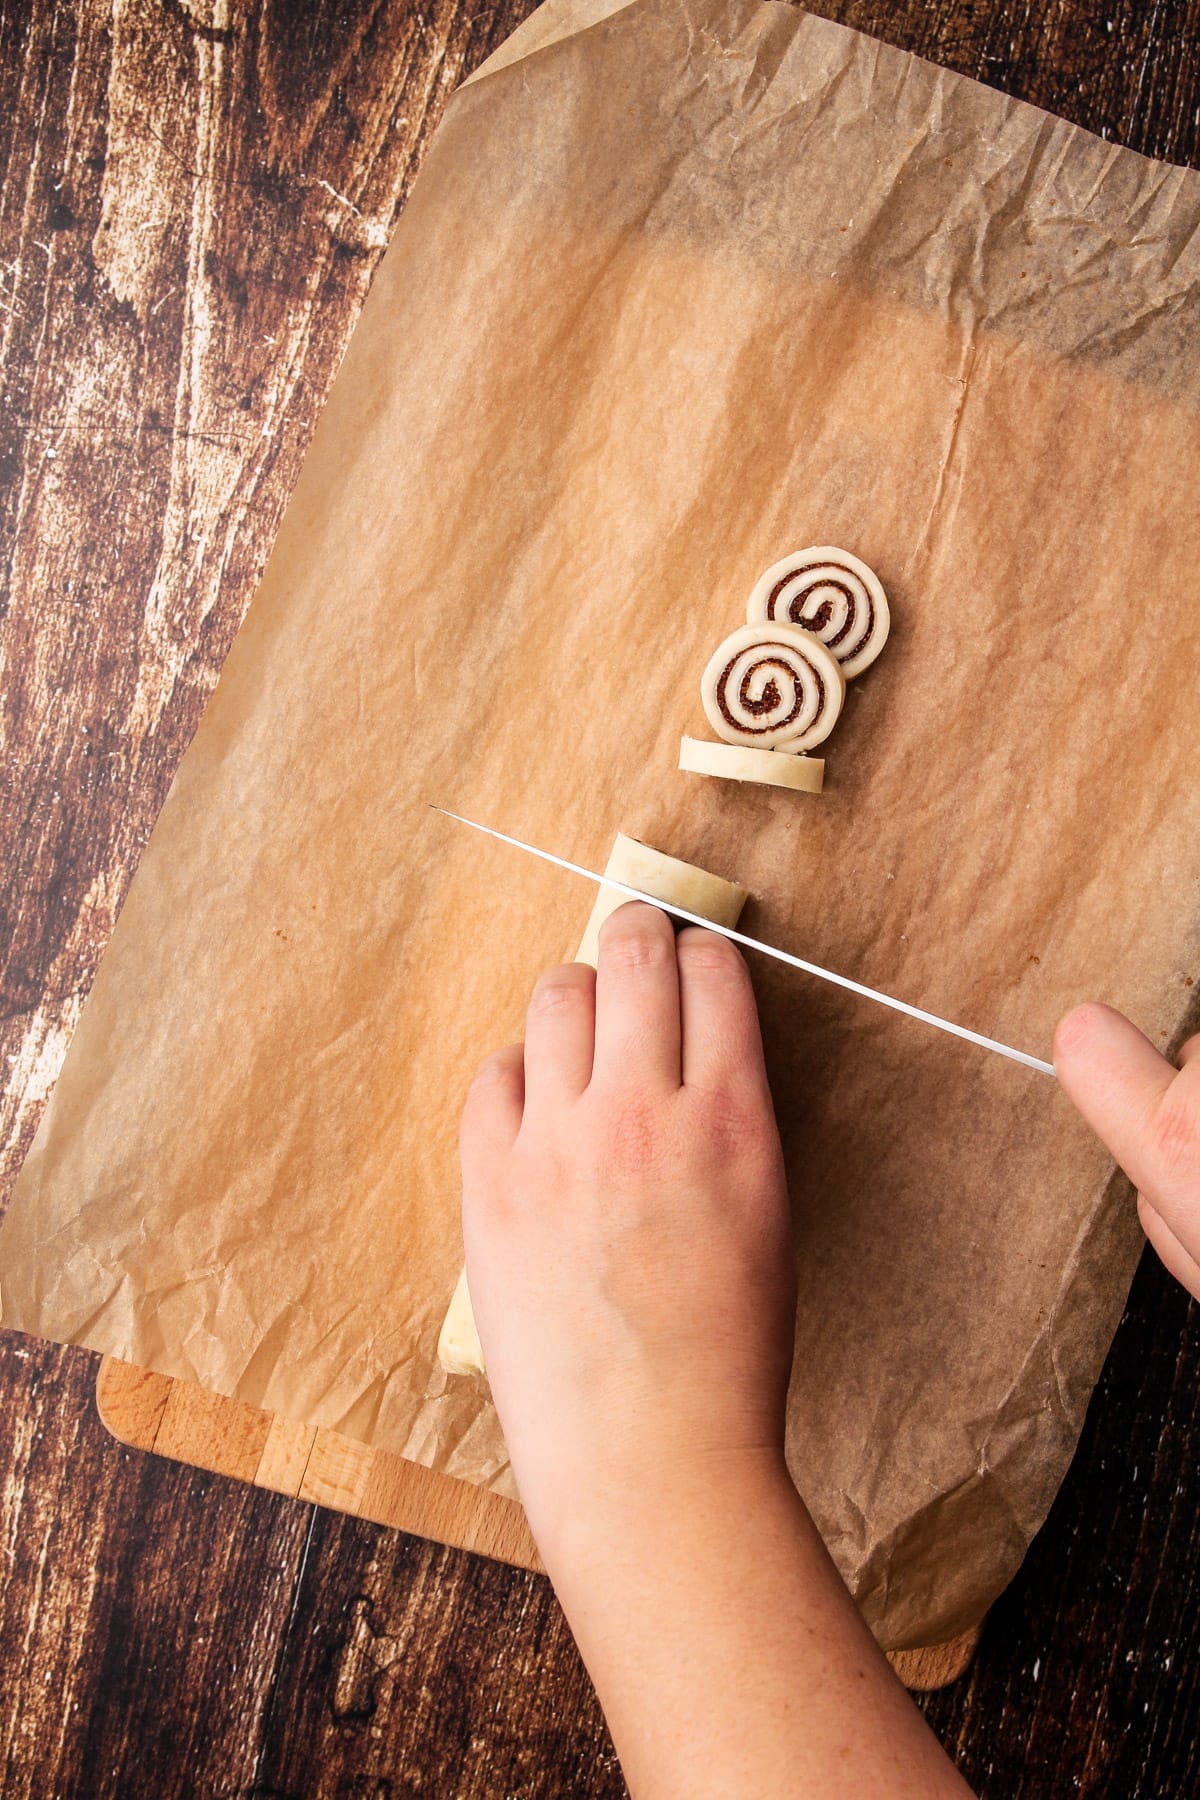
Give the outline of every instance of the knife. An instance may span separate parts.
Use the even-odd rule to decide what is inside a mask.
[[[735,930],[719,924],[604,875],[434,804],[432,809],[446,817],[633,900],[646,902],[678,919],[716,933],[745,948],[767,956],[1032,1069],[1055,1076],[1053,1064],[943,1018]]]

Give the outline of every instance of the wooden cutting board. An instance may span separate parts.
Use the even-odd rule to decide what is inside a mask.
[[[304,1426],[184,1382],[149,1372],[112,1358],[104,1358],[97,1379],[97,1402],[102,1421],[117,1441],[293,1497],[540,1572],[542,1565],[520,1504],[324,1428]],[[970,1663],[980,1632],[935,1647],[892,1653],[890,1660],[907,1687],[925,1692],[957,1680]]]

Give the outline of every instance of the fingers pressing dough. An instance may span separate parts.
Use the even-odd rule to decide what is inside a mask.
[[[653,899],[662,900],[717,924],[735,927],[748,894],[744,888],[688,863],[655,850],[626,835],[617,835],[604,872],[611,878],[635,889]],[[464,1269],[459,1277],[439,1335],[438,1358],[443,1368],[450,1374],[486,1373],[485,1364]],[[574,960],[596,967],[600,927],[606,918],[626,901],[624,894],[600,887]]]

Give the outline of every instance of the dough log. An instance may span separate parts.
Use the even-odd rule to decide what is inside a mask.
[[[679,766],[681,770],[725,779],[770,785],[819,794],[823,788],[824,761],[803,754],[791,755],[739,745],[698,740],[685,736],[681,740]]]
[[[814,634],[788,623],[747,623],[730,635],[717,649],[701,677],[701,697],[708,720],[719,737],[729,744],[794,753],[802,752],[825,740],[837,722],[845,695],[845,680],[835,656]]]
[[[744,888],[678,859],[665,855],[623,834],[617,835],[604,873],[642,892],[729,928],[736,925],[747,896]],[[465,1270],[461,1272],[440,1332],[437,1355],[444,1369],[453,1374],[485,1373],[485,1363],[475,1324]],[[596,966],[599,931],[604,921],[625,902],[625,896],[600,887],[574,960]]]
[[[874,661],[886,643],[890,627],[890,613],[884,589],[873,571],[856,556],[833,546],[816,546],[798,551],[772,565],[754,587],[746,610],[750,623],[789,623],[816,635],[834,655],[846,679],[854,679]]]

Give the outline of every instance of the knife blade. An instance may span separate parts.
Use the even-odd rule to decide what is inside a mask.
[[[1017,1063],[1055,1077],[1053,1064],[823,967],[726,926],[720,925],[633,887],[430,802],[435,812],[601,886],[620,893],[632,900],[643,901],[679,919],[714,932],[747,949],[755,951]]]

